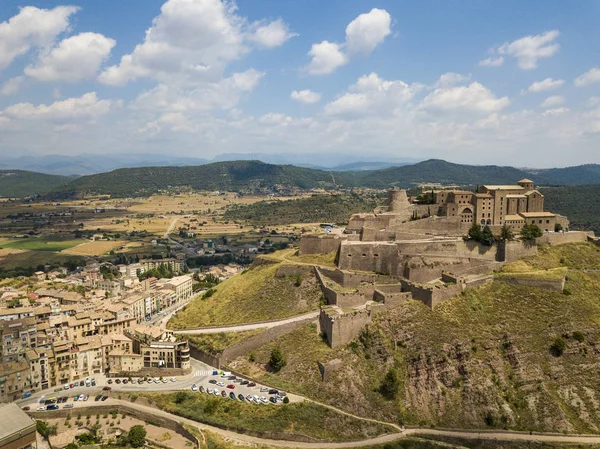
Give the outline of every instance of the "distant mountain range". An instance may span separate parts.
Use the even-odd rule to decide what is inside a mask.
[[[276,186],[280,188],[301,188],[368,187],[382,189],[395,185],[404,188],[411,188],[420,183],[441,183],[447,185],[474,186],[484,184],[511,184],[523,178],[530,178],[538,185],[552,186],[561,185],[576,185],[600,183],[600,165],[585,165],[574,167],[539,170],[497,166],[475,166],[456,164],[440,160],[433,159],[414,164],[376,169],[364,169],[380,164],[375,162],[361,162],[326,170],[288,165],[278,165],[255,161],[229,161],[193,166],[161,166],[126,168],[75,178],[58,177],[19,171],[3,171],[5,184],[0,184],[0,196],[44,194],[50,192],[57,197],[71,197],[89,194],[103,194],[124,197],[147,195],[173,187],[207,190],[250,192],[269,192]],[[10,173],[20,174],[11,178]]]

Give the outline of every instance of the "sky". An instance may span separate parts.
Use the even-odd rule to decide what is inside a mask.
[[[456,0],[439,1],[293,0],[146,0],[108,1],[0,0],[0,156],[152,153],[210,159],[224,153],[311,154],[318,166],[319,154],[345,155],[349,161],[438,158],[460,163],[544,167],[600,163],[600,1],[572,2],[549,0],[543,2]]]

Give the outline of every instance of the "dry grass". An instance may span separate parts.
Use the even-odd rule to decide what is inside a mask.
[[[74,255],[93,256],[100,256],[105,254],[109,252],[114,249],[124,246],[127,243],[123,241],[94,241],[90,242],[87,242],[68,249],[62,251],[62,253]]]

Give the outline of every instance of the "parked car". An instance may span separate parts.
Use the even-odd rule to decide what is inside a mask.
[[[213,393],[213,389],[211,388],[209,388],[205,391],[210,395],[214,394]]]
[[[40,407],[39,408],[38,406],[37,411],[46,411],[46,406],[42,406]]]
[[[96,386],[96,382],[95,378],[92,378],[91,383],[92,388],[94,386]]]
[[[144,383],[143,382],[143,379],[138,379],[137,383],[140,384]]]
[[[268,400],[265,396],[261,396],[260,398],[261,402],[266,404],[268,401]]]
[[[243,385],[248,385],[249,383],[249,381],[247,380],[242,380],[240,384]]]
[[[101,401],[106,401],[104,400],[108,399],[108,396],[102,396]]]
[[[216,385],[220,387],[224,387],[225,386],[224,382],[217,382]]]
[[[236,376],[230,376],[229,375],[228,380],[232,381],[236,379]]]
[[[79,399],[79,396],[75,395],[77,396],[74,396],[73,400],[76,401],[80,400]]]
[[[66,404],[62,407],[65,409],[68,409],[73,408],[74,405],[71,403],[70,404]]]
[[[269,398],[269,401],[273,403],[274,404],[278,403],[277,402],[277,401],[276,397],[273,396]]]
[[[45,401],[45,396],[42,396],[39,401],[40,404],[43,404]]]
[[[200,386],[199,388],[199,392],[202,393],[206,392],[205,391],[205,390],[204,386]]]
[[[115,382],[117,384],[121,384],[121,380],[120,379],[116,379]]]
[[[283,391],[279,391],[278,394],[278,396],[285,397],[286,395],[287,394]]]
[[[163,379],[162,382],[164,383],[168,383],[168,380],[167,379]]]
[[[238,393],[238,398],[240,401],[244,401],[245,399],[244,395],[240,393],[239,395]]]
[[[194,391],[198,391],[198,388],[195,384],[191,386],[191,390]]]
[[[58,404],[62,403],[62,397],[59,397],[57,401]]]
[[[260,390],[261,394],[263,392],[268,392],[269,390],[269,388],[265,387],[261,387]]]
[[[25,399],[31,397],[32,394],[31,391],[27,391],[22,394],[22,399]]]
[[[246,400],[249,402],[253,402],[254,400],[253,396],[249,394],[246,396]]]
[[[79,387],[79,381],[75,381],[74,384],[75,387]]]
[[[109,385],[113,383],[113,380],[111,379],[110,378],[107,382]]]
[[[99,401],[102,397],[102,394],[98,394],[95,398],[95,401]]]
[[[231,399],[235,400],[236,398],[235,393],[231,392],[229,394],[230,399]]]
[[[46,407],[46,410],[50,411],[51,410],[55,410],[59,409],[59,406],[56,404],[51,404]]]
[[[63,388],[65,389],[63,390],[68,390],[70,389],[70,385],[69,384],[65,384]]]
[[[69,385],[71,389],[75,387],[74,383],[72,383]]]
[[[125,378],[122,382],[123,384],[127,384],[128,382],[127,378],[126,380]]]
[[[221,396],[223,397],[227,397],[227,392],[224,390],[221,391]]]
[[[209,382],[211,384],[217,384],[217,381],[213,379],[210,379]]]
[[[256,385],[256,383],[255,382],[252,382],[248,383],[248,386],[251,387],[255,387]]]
[[[220,391],[216,388],[213,390],[213,394],[216,396],[220,395]]]
[[[22,410],[26,411],[30,410],[30,406],[26,406],[22,407]]]
[[[175,377],[171,377],[170,381],[171,379],[171,382],[176,382],[176,378]]]
[[[235,389],[235,385],[234,384],[230,384],[226,386],[228,387],[226,388],[231,389]]]
[[[104,389],[102,390],[107,391],[111,391],[112,388],[108,386],[106,386],[102,388]]]
[[[65,403],[67,402],[69,398],[68,396],[64,396],[62,399],[62,402]]]
[[[268,394],[271,395],[277,395],[279,393],[278,390],[274,389],[269,389]]]

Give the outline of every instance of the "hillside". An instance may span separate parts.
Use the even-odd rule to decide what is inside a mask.
[[[385,204],[385,198],[371,194],[348,194],[346,195],[317,195],[307,198],[286,201],[276,200],[264,201],[248,205],[234,205],[225,212],[224,218],[231,220],[240,220],[248,222],[255,226],[268,226],[301,223],[347,223],[352,213],[370,212],[376,207]]]
[[[148,195],[171,187],[188,187],[194,190],[252,192],[270,191],[273,186],[294,187],[305,189],[332,185],[332,178],[329,172],[286,165],[273,165],[255,161],[235,161],[233,162],[221,162],[199,166],[179,167],[149,167],[120,169],[105,173],[82,177],[52,192],[54,197],[80,195],[89,193],[100,194],[108,194],[119,197],[126,197]]]
[[[276,165],[255,161],[220,162],[199,166],[126,168],[79,178],[53,191],[52,196],[58,198],[89,194],[108,194],[119,197],[143,196],[170,188],[189,188],[197,190],[237,191],[243,193],[265,193],[288,188],[298,188],[303,189],[340,187],[344,188],[361,187],[384,189],[394,185],[405,188],[415,187],[419,183],[430,182],[461,185],[502,184],[514,183],[523,178],[532,178],[537,184],[550,185],[568,184],[577,185],[593,182],[600,183],[600,173],[591,166],[586,166],[530,172],[510,167],[461,165],[433,159],[411,165],[398,166],[377,170],[327,171],[290,165]],[[585,171],[586,175],[578,176],[579,171]]]
[[[44,194],[57,187],[65,184],[74,179],[66,176],[51,175],[21,170],[0,170],[0,197],[23,197]]]
[[[593,185],[550,187],[540,189],[545,197],[545,208],[553,212],[568,216],[572,229],[594,230],[600,236],[600,184]]]
[[[412,301],[377,317],[355,341],[343,347],[330,349],[317,333],[314,326],[308,325],[254,351],[254,362],[239,357],[232,364],[233,368],[280,388],[299,393],[365,417],[415,424],[444,427],[489,428],[561,432],[600,432],[600,374],[600,330],[598,326],[600,319],[600,273],[596,271],[600,266],[600,249],[590,244],[576,244],[541,248],[541,254],[524,262],[533,270],[564,267],[569,269],[565,293],[511,285],[496,281],[466,292],[442,304],[432,311],[420,302]],[[265,367],[273,347],[280,347],[288,364],[278,373],[268,372]],[[391,368],[397,373],[397,382],[385,384],[384,379]],[[328,378],[323,382],[318,362],[328,367]],[[552,349],[558,340],[564,349],[561,353]]]

